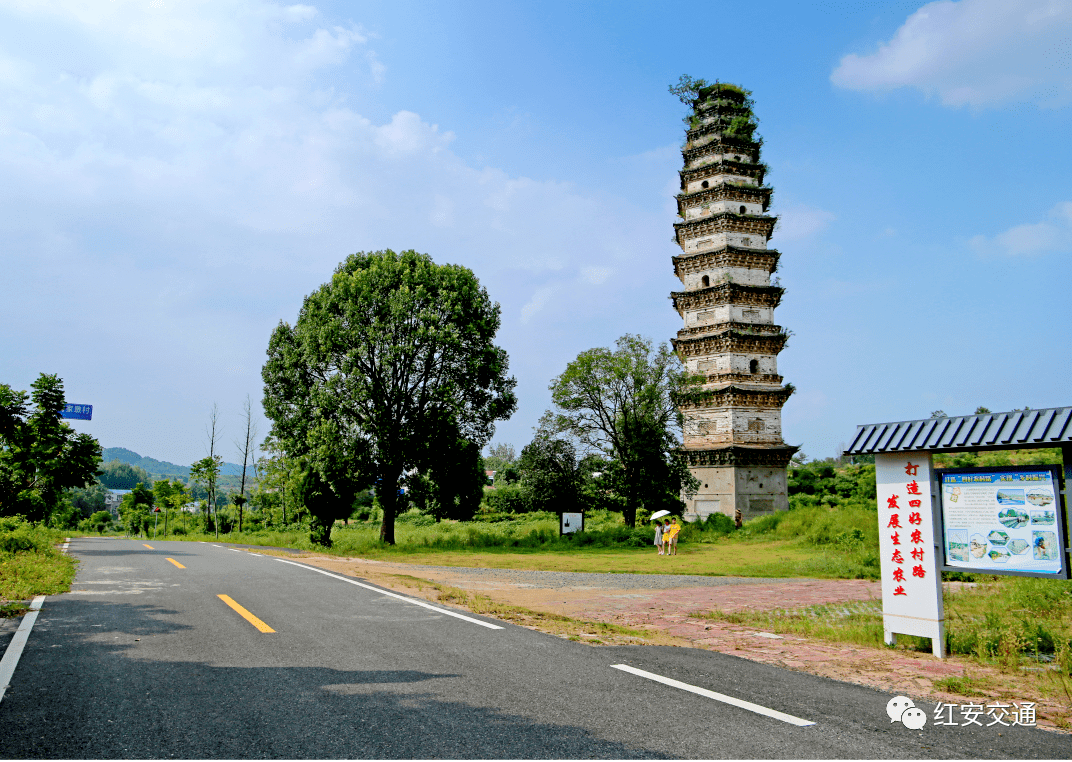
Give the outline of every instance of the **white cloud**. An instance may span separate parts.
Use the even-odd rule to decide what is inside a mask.
[[[928,95],[937,96],[944,105],[983,107],[1015,100],[1032,100],[1049,106],[1064,103],[1072,92],[1072,61],[1069,39],[1072,34],[1072,2],[1066,0],[980,0],[941,0],[925,5],[910,16],[889,41],[880,43],[876,51],[868,55],[846,54],[830,77],[833,83],[842,88],[866,91],[882,91],[914,86]]]
[[[200,3],[56,3],[7,5],[0,0],[0,232],[6,244],[0,285],[0,370],[10,384],[12,360],[81,381],[102,412],[93,432],[106,443],[185,463],[201,457],[200,440],[159,449],[136,438],[159,436],[158,427],[140,424],[155,399],[167,399],[173,421],[195,420],[211,403],[257,393],[267,336],[279,319],[294,320],[303,295],[322,284],[342,257],[359,250],[412,248],[472,268],[502,307],[503,333],[514,336],[533,377],[549,378],[562,368],[546,366],[548,352],[564,352],[568,342],[545,348],[548,327],[587,321],[584,341],[596,341],[601,321],[639,320],[644,307],[620,305],[634,287],[650,288],[653,241],[668,247],[661,269],[670,281],[668,231],[657,207],[642,211],[620,198],[584,193],[566,183],[517,177],[495,167],[473,167],[452,151],[453,133],[432,123],[432,115],[403,110],[377,123],[362,114],[384,70],[360,27],[327,23],[314,8],[235,0]]]
[[[1023,256],[1037,256],[1053,253],[1066,253],[1072,251],[1072,202],[1063,202],[1053,206],[1048,215],[1049,219],[1041,222],[1017,225],[992,237],[978,235],[969,240],[969,244],[977,253],[985,255]]]
[[[774,235],[779,240],[797,241],[815,236],[827,228],[837,218],[833,213],[814,207],[806,205],[796,205],[781,212],[779,216],[779,222]]]

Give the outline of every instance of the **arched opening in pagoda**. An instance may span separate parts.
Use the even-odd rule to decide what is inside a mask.
[[[701,280],[702,282],[703,287],[709,287],[710,285],[710,279],[708,275],[704,275]]]
[[[752,359],[749,363],[749,372],[752,374],[756,374],[758,371],[758,360]]]

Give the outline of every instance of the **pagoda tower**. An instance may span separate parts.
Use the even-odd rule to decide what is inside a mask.
[[[696,520],[719,511],[732,517],[738,509],[745,519],[788,508],[786,468],[797,449],[782,441],[781,408],[793,391],[777,372],[777,357],[787,343],[787,333],[773,320],[784,291],[771,276],[777,271],[780,253],[766,247],[778,218],[768,214],[773,189],[764,184],[766,166],[760,162],[761,139],[754,135],[755,123],[748,91],[723,83],[699,88],[692,103],[683,155],[675,239],[683,253],[673,257],[674,271],[685,289],[670,296],[685,325],[672,343],[690,372],[703,377],[702,391],[680,407],[684,416],[683,450],[691,472],[700,482],[699,492],[686,500],[686,517]]]

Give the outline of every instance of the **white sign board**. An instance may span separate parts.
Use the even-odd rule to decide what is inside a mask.
[[[933,654],[940,658],[944,656],[944,615],[938,552],[935,537],[932,461],[928,453],[876,453],[876,470],[883,619],[886,643],[896,643],[896,633],[931,638]]]
[[[1064,577],[1064,542],[1059,490],[1052,469],[1024,466],[1017,468],[1004,468],[991,471],[976,469],[940,473],[946,567],[986,573],[1026,573]]]
[[[561,513],[561,534],[567,534],[583,530],[583,514],[578,512],[576,513]]]

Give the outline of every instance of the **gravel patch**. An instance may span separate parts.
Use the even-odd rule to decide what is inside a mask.
[[[718,587],[738,585],[767,585],[805,581],[799,578],[793,579],[751,578],[715,576],[612,573],[563,572],[441,566],[413,565],[414,574],[419,577],[421,570],[441,572],[452,577],[479,582],[505,584],[534,589],[659,590],[687,587]]]

